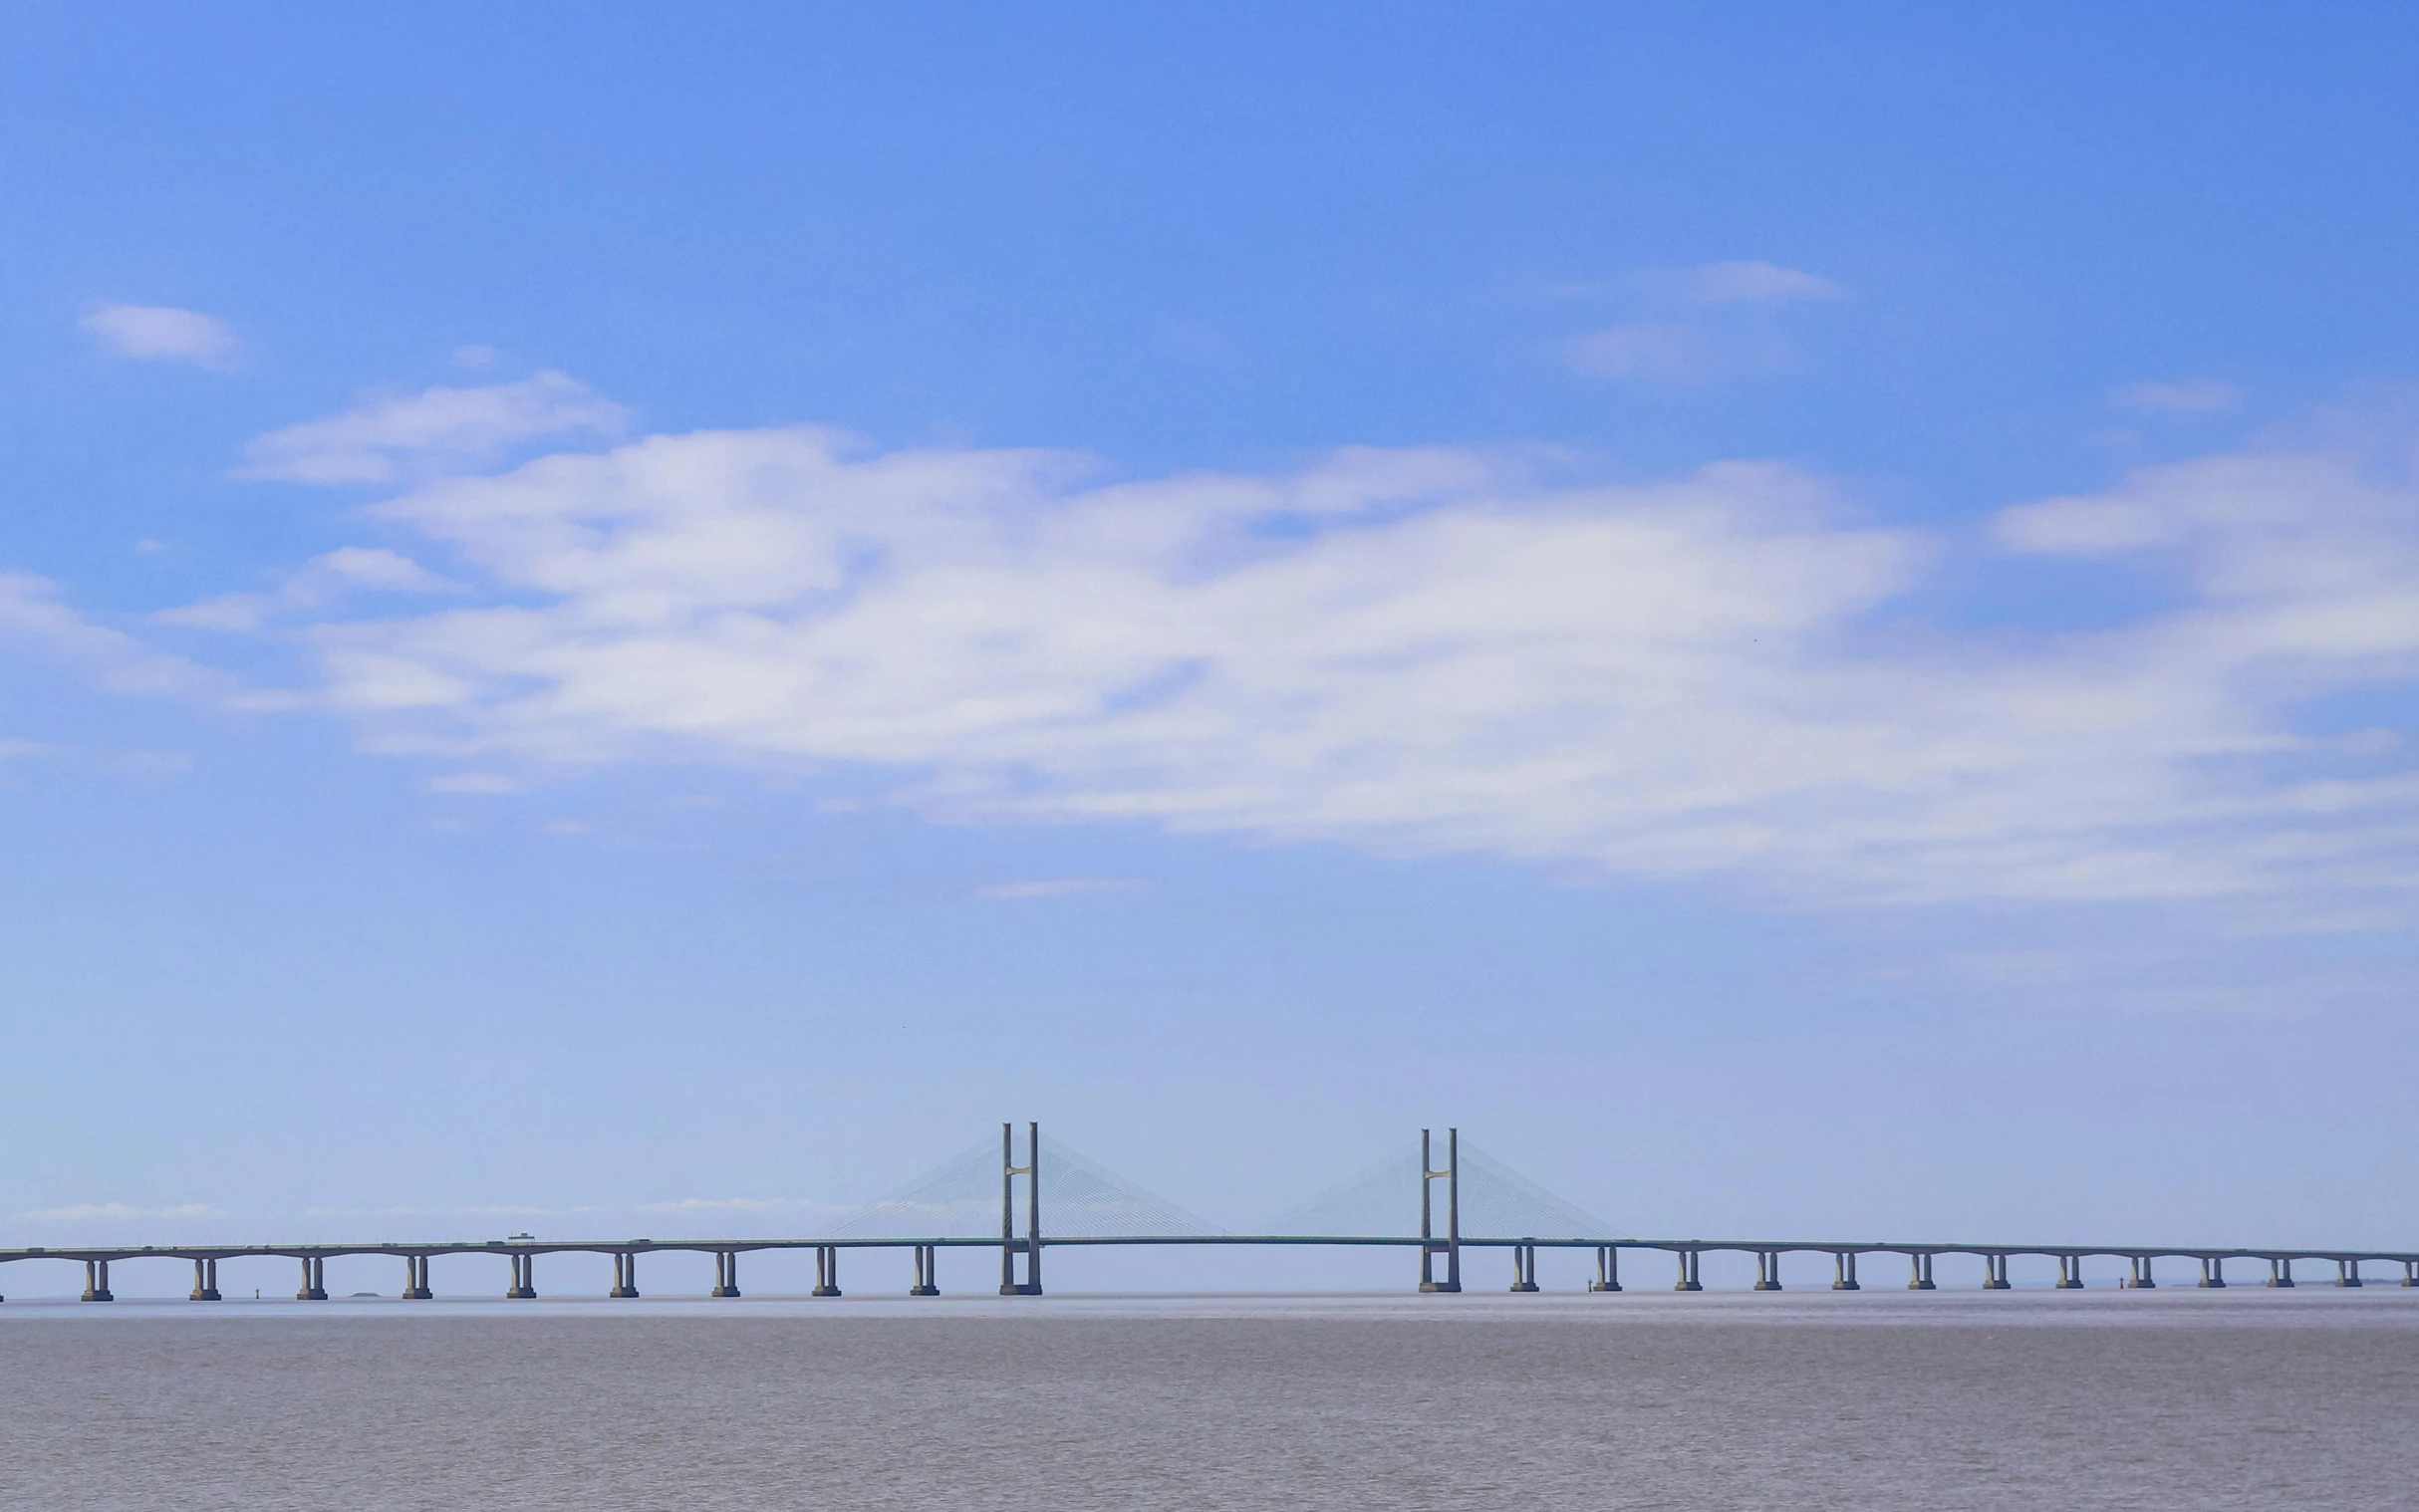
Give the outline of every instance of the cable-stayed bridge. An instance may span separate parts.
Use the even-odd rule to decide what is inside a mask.
[[[739,1256],[754,1251],[812,1249],[817,1262],[815,1296],[840,1297],[840,1256],[847,1250],[909,1251],[912,1296],[939,1296],[936,1257],[941,1248],[998,1247],[1001,1295],[1041,1295],[1044,1253],[1052,1247],[1169,1245],[1367,1246],[1416,1248],[1420,1291],[1450,1294],[1464,1290],[1464,1249],[1509,1250],[1510,1292],[1534,1292],[1537,1248],[1579,1248],[1595,1252],[1590,1292],[1620,1293],[1622,1252],[1664,1252],[1676,1262],[1674,1290],[1699,1292],[1702,1255],[1729,1251],[1754,1257],[1758,1290],[1780,1290],[1780,1256],[1814,1252],[1832,1258],[1832,1290],[1860,1291],[1859,1259],[1886,1254],[1908,1261],[1910,1289],[1935,1290],[1934,1261],[1943,1254],[1979,1259],[1984,1290],[2008,1290],[2011,1257],[2046,1257],[2057,1262],[2059,1289],[2080,1289],[2085,1258],[2117,1258],[2129,1266],[2123,1287],[2153,1288],[2159,1259],[2195,1261],[2200,1287],[2225,1287],[2227,1261],[2266,1262],[2268,1287],[2295,1286],[2294,1263],[2333,1264],[2335,1286],[2364,1286],[2363,1264],[2400,1266],[2399,1285],[2419,1287],[2419,1252],[2169,1246],[1634,1237],[1538,1184],[1448,1131],[1441,1141],[1424,1130],[1418,1141],[1248,1232],[1224,1231],[1039,1132],[1003,1124],[997,1143],[986,1139],[816,1235],[796,1238],[541,1240],[526,1234],[498,1240],[233,1245],[57,1246],[0,1249],[0,1263],[59,1259],[86,1266],[85,1301],[111,1302],[110,1267],[139,1259],[190,1262],[195,1301],[218,1301],[217,1266],[222,1260],[265,1256],[295,1259],[301,1267],[300,1300],[326,1300],[324,1263],[335,1257],[384,1254],[403,1261],[405,1299],[431,1298],[429,1261],[438,1256],[489,1254],[507,1261],[507,1298],[535,1298],[535,1260],[546,1254],[593,1253],[613,1258],[613,1297],[638,1298],[638,1258],[664,1251],[711,1254],[715,1262],[714,1298],[739,1298]]]

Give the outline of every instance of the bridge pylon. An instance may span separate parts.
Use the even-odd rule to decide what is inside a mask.
[[[1002,1269],[1000,1295],[1041,1295],[1040,1179],[1038,1122],[1028,1124],[1027,1160],[1021,1167],[1015,1163],[1012,1124],[1002,1124],[1001,1257]],[[1015,1178],[1021,1175],[1026,1178],[1027,1230],[1021,1241],[1016,1237],[1014,1219]],[[1015,1258],[1021,1253],[1025,1259],[1023,1280],[1017,1279]]]
[[[1442,1170],[1434,1167],[1431,1130],[1423,1129],[1421,1138],[1421,1278],[1419,1290],[1424,1293],[1457,1293],[1461,1291],[1461,1256],[1458,1128],[1449,1128],[1447,1164]],[[1433,1205],[1433,1182],[1442,1179],[1447,1183],[1447,1224],[1445,1237],[1440,1243],[1434,1233]],[[1436,1255],[1446,1256],[1445,1278],[1438,1280],[1433,1269]]]

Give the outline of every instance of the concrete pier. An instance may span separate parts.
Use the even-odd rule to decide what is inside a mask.
[[[1512,1261],[1512,1282],[1508,1289],[1512,1293],[1535,1293],[1538,1289],[1535,1279],[1535,1248],[1533,1244],[1513,1245],[1510,1252]]]
[[[2279,1258],[2272,1257],[2269,1262],[2271,1267],[2271,1276],[2266,1285],[2273,1288],[2290,1288],[2296,1285],[2291,1269],[2292,1263],[2290,1257]]]
[[[505,1296],[512,1300],[528,1300],[536,1298],[533,1281],[533,1254],[514,1252],[508,1256],[511,1263],[511,1281]]]
[[[914,1280],[908,1295],[916,1297],[940,1296],[937,1280],[936,1245],[920,1244],[913,1247]]]
[[[1835,1274],[1832,1290],[1851,1291],[1861,1290],[1857,1277],[1857,1253],[1851,1250],[1833,1251]]]
[[[2403,1279],[2400,1284],[2404,1287],[2419,1287],[2419,1261],[2406,1260],[2402,1262],[2404,1269]]]
[[[1623,1289],[1619,1281],[1618,1262],[1618,1248],[1610,1245],[1596,1246],[1596,1276],[1587,1289],[1591,1292],[1606,1293],[1617,1293]]]
[[[1936,1286],[1933,1277],[1933,1257],[1931,1253],[1918,1251],[1911,1254],[1911,1277],[1908,1290],[1935,1290]]]
[[[114,1302],[109,1279],[109,1260],[94,1261],[86,1260],[87,1282],[80,1300],[88,1302]]]
[[[304,1256],[301,1260],[301,1281],[296,1300],[314,1301],[328,1300],[324,1279],[324,1257]]]
[[[742,1295],[736,1281],[737,1251],[716,1251],[716,1281],[710,1295],[715,1298],[737,1298]]]
[[[637,1298],[641,1295],[635,1284],[635,1252],[623,1251],[614,1255],[615,1268],[614,1285],[607,1295],[611,1298]]]
[[[1778,1276],[1779,1251],[1755,1251],[1757,1278],[1752,1289],[1758,1291],[1778,1291],[1783,1289]]]
[[[193,1262],[194,1268],[194,1283],[187,1300],[214,1302],[222,1300],[217,1284],[215,1259],[196,1258]]]
[[[2228,1285],[2224,1277],[2224,1259],[2219,1256],[2200,1256],[2202,1275],[2197,1286],[2207,1289],[2223,1289]]]
[[[2127,1256],[2131,1268],[2129,1276],[2122,1284],[2126,1289],[2155,1289],[2156,1283],[2152,1273],[2152,1257],[2146,1254]]]
[[[816,1249],[817,1269],[817,1282],[811,1294],[815,1297],[839,1297],[843,1295],[837,1279],[838,1248],[826,1245]]]
[[[2338,1274],[2334,1284],[2338,1287],[2358,1288],[2364,1285],[2359,1269],[2359,1261],[2353,1260],[2336,1259]]]
[[[1699,1275],[1699,1252],[1693,1249],[1682,1249],[1678,1251],[1678,1278],[1674,1290],[1684,1292],[1697,1292],[1703,1290]]]
[[[2004,1253],[1986,1253],[1984,1257],[1986,1264],[1986,1278],[1982,1289],[1991,1290],[2004,1290],[2012,1288],[2007,1273],[2009,1256]]]
[[[428,1280],[428,1256],[424,1254],[405,1254],[406,1275],[402,1295],[404,1300],[430,1300],[432,1296]]]
[[[2080,1274],[2082,1256],[2077,1253],[2062,1253],[2056,1256],[2059,1269],[2059,1278],[2056,1284],[2056,1289],[2081,1289],[2083,1284]]]

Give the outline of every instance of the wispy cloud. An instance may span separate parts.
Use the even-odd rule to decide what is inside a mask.
[[[477,772],[445,773],[429,778],[423,785],[425,791],[435,794],[489,796],[503,796],[523,792],[524,784],[512,778],[498,774]]]
[[[105,1203],[87,1203],[32,1210],[20,1214],[25,1218],[44,1221],[109,1221],[142,1219],[184,1219],[225,1216],[220,1210],[203,1203],[188,1203],[155,1208],[141,1208],[114,1201]]]
[[[312,1206],[304,1210],[307,1217],[380,1218],[407,1217],[422,1218],[486,1217],[517,1219],[576,1216],[610,1210],[596,1205],[557,1207],[510,1204],[445,1207],[394,1206],[364,1208],[354,1207]]]
[[[1061,878],[1020,881],[986,885],[975,890],[978,897],[994,900],[1036,900],[1113,891],[1132,890],[1142,885],[1140,880],[1128,878]]]
[[[85,668],[103,687],[122,693],[170,695],[221,699],[234,696],[234,680],[186,659],[156,649],[131,634],[93,621],[62,602],[55,584],[32,575],[0,572],[0,640],[14,640]]]
[[[1572,370],[1589,377],[1673,384],[1699,384],[1737,376],[1779,372],[1787,366],[1788,348],[1776,333],[1758,329],[1715,329],[1678,322],[1654,321],[1621,325],[1571,338],[1563,345],[1563,355]]]
[[[375,399],[341,415],[294,425],[260,436],[249,443],[239,476],[322,484],[378,483],[493,464],[521,441],[576,434],[617,435],[627,422],[627,411],[559,372],[546,372],[519,382],[473,387],[432,387],[414,395]]]
[[[1761,261],[1728,261],[1635,274],[1612,287],[1587,291],[1597,294],[1623,293],[1646,316],[1566,339],[1559,350],[1567,366],[1583,376],[1640,382],[1692,385],[1746,376],[1779,373],[1791,366],[1791,349],[1776,309],[1790,304],[1838,299],[1844,292],[1836,283],[1812,274]]]
[[[2419,653],[2419,506],[2338,456],[2246,454],[2145,471],[2109,491],[2010,509],[1972,550],[2000,551],[2004,570],[2078,551],[2132,560],[2182,590],[2180,603],[2083,635],[1969,634],[1880,618],[1934,588],[1930,560],[1955,544],[1856,521],[1815,477],[1781,465],[1724,463],[1660,485],[1541,487],[1497,456],[1448,450],[1342,453],[1297,472],[1079,485],[1085,460],[1017,450],[861,453],[824,431],[778,430],[670,436],[427,486],[377,511],[470,563],[474,601],[433,613],[320,622],[307,632],[326,681],[321,703],[360,718],[377,749],[523,761],[830,762],[895,772],[937,814],[1151,822],[1179,831],[1344,840],[1391,852],[1485,852],[1657,877],[1726,877],[1798,901],[2290,897],[2312,915],[2419,874],[2419,775],[2392,746],[2302,729],[2302,700],[2410,676]],[[1003,882],[992,896],[1050,896],[1069,880]]]
[[[2110,402],[2118,407],[2143,411],[2179,413],[2209,413],[2233,408],[2241,403],[2245,395],[2239,386],[2219,378],[2203,377],[2179,380],[2145,380],[2123,384],[2111,391]]]
[[[799,1198],[750,1198],[746,1197],[692,1198],[638,1204],[631,1210],[646,1213],[734,1212],[741,1213],[778,1212],[834,1212],[849,1211],[845,1207]]]
[[[81,327],[116,355],[140,361],[176,361],[210,369],[223,369],[234,365],[241,347],[231,327],[214,316],[175,307],[112,304],[96,309],[81,321]]]
[[[225,595],[156,613],[152,618],[163,624],[234,632],[261,630],[281,614],[321,609],[348,596],[364,593],[437,594],[459,592],[461,587],[425,570],[411,560],[387,549],[348,547],[312,559],[273,592]]]
[[[1710,307],[1744,304],[1769,305],[1838,299],[1845,293],[1839,284],[1822,276],[1762,261],[1741,260],[1709,263],[1649,276],[1664,284],[1690,303]]]

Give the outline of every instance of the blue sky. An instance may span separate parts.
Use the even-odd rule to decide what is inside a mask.
[[[1,1211],[28,1243],[90,1235],[800,1229],[1022,1118],[1215,1219],[1242,1225],[1444,1123],[1635,1232],[1971,1233],[2291,1243],[2409,1242],[2410,902],[2419,843],[2410,679],[2419,662],[2419,142],[2406,102],[2419,27],[2398,7],[607,7],[89,8],[27,4],[0,23],[0,377],[8,465],[0,501]]]

